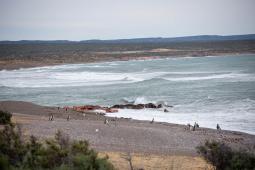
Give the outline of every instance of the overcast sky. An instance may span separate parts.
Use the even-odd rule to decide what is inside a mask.
[[[105,39],[135,38],[142,37],[172,37],[196,35],[216,35],[251,34],[255,33],[255,0],[0,0],[0,40],[20,40],[24,39],[29,40],[72,40]]]

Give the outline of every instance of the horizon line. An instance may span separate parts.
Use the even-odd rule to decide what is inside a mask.
[[[227,35],[213,34],[205,34],[189,35],[185,36],[167,37],[144,37],[124,38],[102,39],[85,39],[77,40],[59,39],[51,39],[53,40],[48,39],[44,40],[40,39],[28,39],[10,40],[0,40],[0,42],[4,42],[5,41],[9,42],[24,41],[65,41],[74,42],[91,41],[110,41],[127,40],[144,39],[170,39],[179,38],[196,37],[204,36],[215,37],[221,37],[238,36],[251,36],[255,35],[255,33],[250,33],[248,34],[231,34]]]

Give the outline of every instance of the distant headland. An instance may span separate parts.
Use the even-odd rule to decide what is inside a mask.
[[[88,40],[80,41],[58,40],[31,40],[9,41],[0,41],[0,70],[7,69],[14,69],[32,67],[53,65],[86,63],[110,61],[117,61],[143,59],[142,60],[148,59],[172,57],[185,57],[189,56],[193,57],[202,56],[217,56],[224,55],[247,54],[255,54],[255,34],[248,34],[246,35],[232,35],[228,36],[210,35],[189,36],[185,37],[165,38],[143,38],[127,39],[105,40]]]

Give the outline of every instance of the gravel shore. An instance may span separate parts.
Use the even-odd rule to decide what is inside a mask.
[[[70,135],[71,138],[76,139],[85,139],[89,141],[92,147],[100,151],[106,151],[135,153],[154,154],[179,155],[189,155],[193,156],[197,155],[195,147],[207,140],[213,140],[222,141],[237,149],[240,148],[255,151],[255,136],[245,133],[221,130],[221,131],[205,128],[200,128],[195,131],[188,130],[186,126],[161,122],[150,123],[149,121],[140,121],[131,119],[117,118],[119,119],[107,118],[109,121],[109,125],[104,124],[105,116],[87,112],[85,118],[81,113],[70,110],[60,109],[56,107],[47,107],[36,105],[32,103],[17,101],[2,101],[0,104],[0,110],[7,110],[14,114],[13,121],[19,123],[25,135],[34,135],[42,139],[48,137],[52,137],[58,129]],[[55,116],[54,121],[49,121],[48,117],[52,112]],[[68,114],[72,116],[68,122],[66,119]]]

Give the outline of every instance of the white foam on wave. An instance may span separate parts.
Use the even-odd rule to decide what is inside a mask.
[[[76,86],[105,85],[127,83],[133,83],[156,78],[162,78],[169,81],[174,81],[178,82],[187,81],[197,81],[206,80],[221,79],[225,81],[255,81],[255,76],[250,74],[239,73],[213,72],[170,72],[158,71],[152,72],[143,70],[139,72],[131,72],[127,73],[119,72],[107,72],[79,71],[72,71],[72,69],[77,69],[76,65],[66,66],[55,66],[51,67],[26,69],[21,70],[5,71],[0,71],[0,77],[2,81],[0,82],[0,86],[13,87],[55,87]],[[78,65],[78,68],[83,67],[82,65]],[[70,69],[68,71],[65,69]],[[175,76],[178,75],[178,77]]]
[[[165,113],[162,109],[143,109],[139,110],[131,109],[119,109],[119,112],[115,113],[107,113],[107,116],[116,117],[120,117],[131,118],[141,120],[151,120],[154,118],[155,121],[173,123],[185,125],[189,123],[192,124],[197,121],[201,127],[211,128],[215,129],[217,123],[220,124],[221,128],[227,130],[232,130],[246,132],[246,133],[255,134],[255,126],[254,128],[255,120],[255,101],[250,99],[243,99],[237,101],[233,103],[225,104],[221,106],[221,109],[215,109],[215,110],[211,107],[204,110],[198,110],[196,105],[194,108],[190,108],[186,110],[181,108],[182,106],[178,108],[168,108],[169,112]]]
[[[1,81],[0,84],[1,86],[12,87],[60,87],[71,86],[104,85],[116,84],[127,83],[131,83],[139,81],[143,81],[138,78],[134,77],[130,75],[114,73],[98,73],[92,72],[70,73],[63,73],[45,74],[38,72],[34,73],[11,74],[4,76],[0,76],[1,77],[5,79],[5,81]]]
[[[186,125],[188,123],[192,124],[197,121],[202,127],[215,128],[218,122],[224,130],[233,130],[245,132],[255,134],[255,126],[254,128],[255,120],[255,101],[249,98],[234,100],[218,102],[219,103],[210,104],[206,103],[206,101],[201,99],[190,103],[176,105],[172,108],[168,108],[169,112],[167,113],[163,112],[163,109],[144,109],[140,110],[128,109],[120,109],[118,113],[111,113],[107,114],[108,116],[119,117],[131,118],[141,120],[152,120],[153,118],[157,121],[162,122],[166,122]],[[148,100],[144,97],[137,98],[142,101]]]
[[[148,100],[148,98],[144,96],[138,96],[140,97],[132,98],[123,98],[121,101],[125,103],[134,104],[143,104],[152,103],[158,105],[160,104],[164,106],[162,107],[164,107],[168,106],[168,102],[160,100],[161,101],[158,101]]]
[[[145,104],[150,102],[144,97],[137,97],[134,102],[134,104]]]
[[[157,80],[163,79],[168,81],[179,82],[195,81],[212,80],[216,80],[232,82],[245,81],[255,81],[255,74],[250,74],[242,73],[242,70],[233,70],[229,71],[225,70],[219,71],[215,70],[201,71],[193,71],[195,70],[188,71],[184,69],[184,71],[174,70],[170,68],[170,70],[164,66],[161,70],[160,65],[138,65],[133,72],[128,65],[134,63],[138,64],[139,61],[121,61],[119,62],[98,63],[88,64],[71,64],[30,68],[10,71],[4,70],[0,71],[0,86],[11,87],[56,87],[79,86],[108,85],[128,83],[134,83],[148,80],[159,79]],[[168,59],[160,59],[164,61]]]
[[[139,72],[135,72],[125,73],[111,72],[87,71],[71,71],[77,69],[74,65],[70,66],[68,65],[67,67],[63,66],[57,66],[49,67],[41,68],[43,67],[28,69],[20,70],[4,71],[0,72],[0,78],[5,81],[0,81],[0,86],[13,87],[54,87],[77,86],[82,86],[101,85],[105,85],[127,83],[132,83],[142,81],[156,77],[162,76],[167,72],[145,72],[143,71]],[[82,65],[79,65],[78,68],[83,67]]]
[[[130,77],[132,76],[128,74],[112,73],[94,72],[64,72],[62,73],[57,73],[50,76],[50,78],[55,79],[67,80],[80,81],[84,80],[85,81],[115,81],[122,80],[126,78],[127,78],[130,80],[139,80],[134,77]]]
[[[116,62],[112,62],[108,64],[111,66],[116,66],[121,65]]]
[[[16,70],[6,70],[0,71],[0,87],[18,87],[5,90],[7,88],[1,88],[2,99],[19,99],[40,101],[44,100],[46,104],[60,102],[66,103],[65,95],[60,94],[52,99],[52,93],[54,94],[55,89],[50,89],[50,95],[47,94],[47,89],[24,89],[25,93],[19,93],[24,90],[19,87],[34,87],[38,88],[43,87],[98,86],[94,93],[93,88],[81,88],[81,91],[72,93],[68,92],[73,103],[84,103],[84,101],[94,104],[111,102],[127,96],[124,100],[127,103],[131,102],[136,104],[145,103],[158,103],[159,100],[167,101],[171,104],[176,104],[173,108],[169,108],[170,113],[165,113],[161,110],[153,110],[149,109],[141,110],[122,110],[118,113],[112,113],[112,116],[125,117],[130,117],[143,120],[150,120],[154,117],[156,121],[159,121],[184,124],[197,122],[202,126],[215,128],[216,123],[219,123],[223,129],[236,130],[255,133],[255,115],[255,103],[253,94],[254,90],[253,86],[255,79],[255,74],[251,63],[247,65],[240,63],[230,61],[220,66],[208,59],[203,63],[184,61],[171,61],[165,58],[163,62],[145,61],[123,61],[111,63],[73,64],[32,68]],[[224,90],[227,86],[221,89],[221,82],[234,82],[234,90],[230,84],[230,92]],[[143,82],[144,83],[130,84],[123,88],[120,84]],[[77,95],[77,93],[85,94],[92,93],[85,97]],[[113,88],[105,88],[105,85],[117,85]],[[94,96],[98,94],[106,100],[101,100]],[[191,87],[181,86],[187,84],[192,81]],[[136,86],[140,86],[138,91],[132,91]],[[235,82],[247,82],[245,86]],[[235,92],[235,88],[240,86],[240,91]],[[44,92],[35,97],[37,91]],[[244,97],[250,97],[253,99],[240,99]],[[217,82],[215,87],[213,83],[211,88],[211,82]],[[191,90],[193,83],[196,90]],[[199,86],[202,80],[203,86]],[[59,87],[59,91],[65,91]],[[150,84],[154,86],[151,89]],[[199,90],[199,93],[193,93]],[[158,92],[154,88],[158,88]],[[154,90],[150,93],[150,89]]]
[[[49,77],[50,79],[61,80],[73,81],[73,83],[79,82],[84,83],[89,83],[89,85],[90,85],[94,83],[102,83],[102,85],[106,83],[114,84],[122,82],[123,83],[130,83],[142,81],[156,77],[166,74],[167,73],[161,72],[151,72],[153,73],[146,72],[148,73],[142,72],[123,73],[111,72],[94,72],[85,71],[81,72],[60,72],[52,74]]]
[[[163,79],[171,81],[180,81],[178,82],[185,81],[190,81],[205,80],[220,79],[224,79],[225,81],[229,81],[233,80],[238,81],[255,81],[255,75],[249,74],[244,74],[230,73],[228,74],[215,74],[207,76],[193,76],[177,77],[163,77]]]

